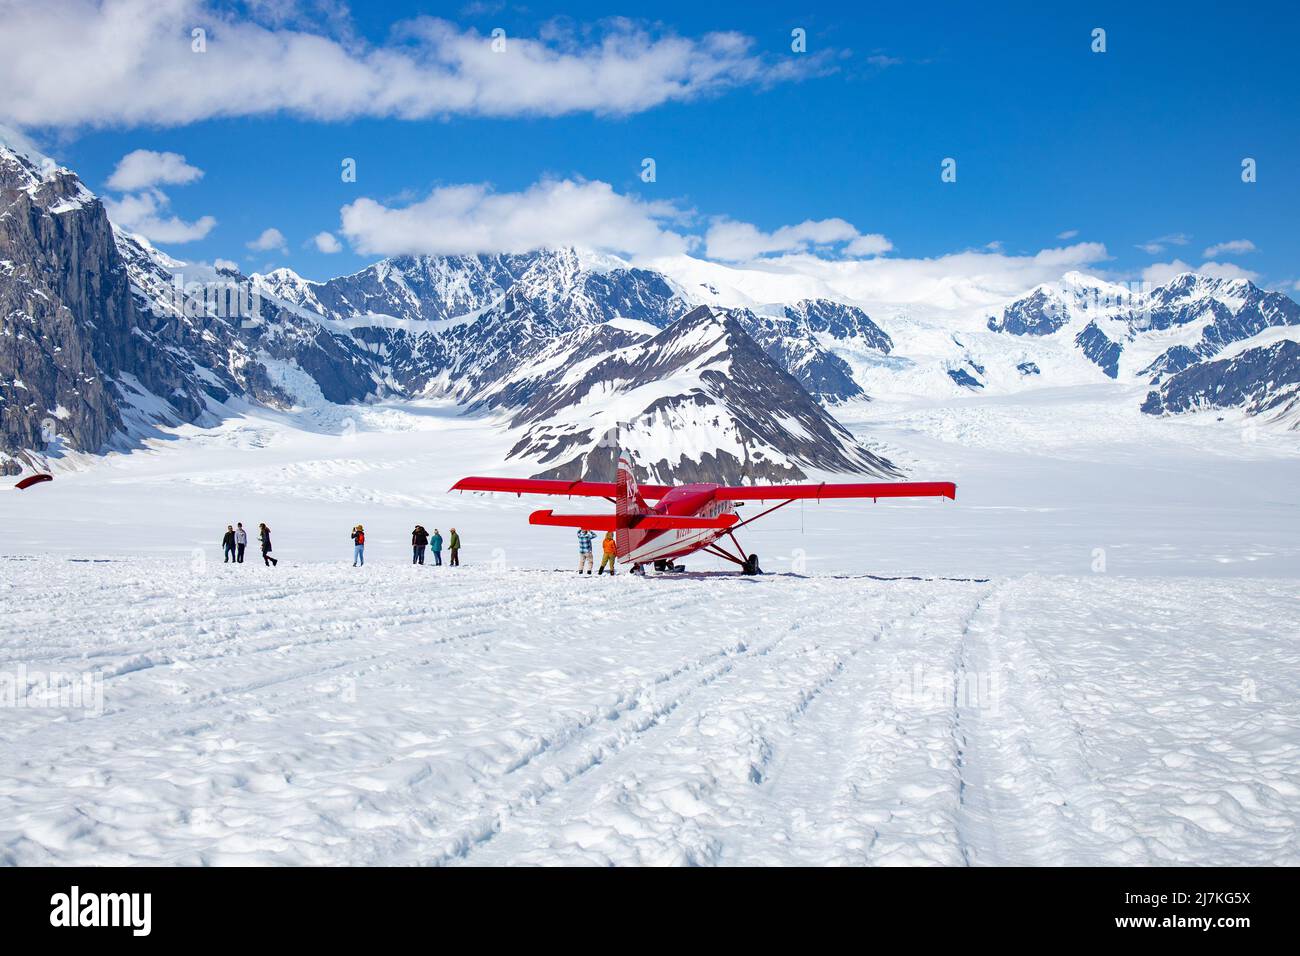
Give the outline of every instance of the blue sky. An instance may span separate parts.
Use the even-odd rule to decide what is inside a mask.
[[[1300,88],[1293,57],[1300,16],[1291,8],[1183,3],[1177,15],[1132,4],[930,4],[816,5],[655,3],[649,20],[611,27],[603,6],[373,4],[344,13],[317,5],[205,6],[196,2],[156,34],[188,42],[189,22],[209,23],[214,46],[238,24],[254,24],[268,36],[316,32],[354,50],[407,49],[391,31],[397,22],[424,14],[450,22],[447,29],[478,44],[497,26],[513,38],[566,49],[579,58],[612,30],[692,42],[720,30],[750,39],[730,79],[668,101],[615,109],[575,107],[540,116],[526,105],[434,109],[428,116],[314,115],[281,90],[255,94],[247,115],[221,117],[211,105],[171,107],[166,98],[144,116],[132,112],[129,83],[79,113],[67,80],[20,78],[29,103],[46,98],[57,123],[42,123],[39,105],[0,120],[21,128],[103,194],[124,198],[106,185],[120,159],[134,150],[178,153],[204,174],[194,182],[154,184],[172,215],[191,223],[209,215],[217,221],[200,240],[157,243],[180,258],[235,259],[246,271],[284,264],[314,279],[356,270],[388,250],[372,234],[395,223],[391,215],[448,186],[479,183],[508,198],[546,180],[605,183],[629,203],[669,204],[654,217],[659,227],[707,252],[702,236],[722,216],[768,233],[809,221],[844,220],[860,233],[886,237],[891,258],[931,258],[979,248],[1014,256],[1085,242],[1105,244],[1089,268],[1135,279],[1157,263],[1215,261],[1292,290],[1300,274],[1295,214],[1300,208]],[[373,216],[350,237],[340,226],[340,209],[370,199]],[[72,69],[95,57],[74,39],[51,51]],[[254,251],[246,246],[269,227],[284,234],[285,248]],[[310,241],[323,230],[339,238],[343,251],[326,255]],[[791,53],[791,29],[807,29],[808,54]],[[939,163],[948,156],[957,160],[957,182],[942,183]],[[341,158],[357,159],[357,183],[340,181]],[[1244,157],[1257,160],[1257,183],[1240,180]],[[1093,28],[1106,29],[1106,53],[1091,52]],[[639,178],[645,156],[656,160],[656,182]],[[427,229],[455,232],[441,208]],[[816,251],[832,258],[849,253],[832,242]],[[429,233],[412,228],[412,252]]]

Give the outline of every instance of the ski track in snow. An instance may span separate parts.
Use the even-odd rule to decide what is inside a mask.
[[[1296,863],[1300,788],[1300,599],[1289,581],[1029,575],[986,582],[780,576],[756,579],[604,579],[468,565],[458,570],[375,563],[362,569],[325,563],[200,567],[154,559],[92,563],[46,558],[0,560],[0,673],[92,670],[103,674],[103,715],[56,709],[6,709],[0,727],[0,862],[10,864],[124,863],[641,864],[1037,864]]]

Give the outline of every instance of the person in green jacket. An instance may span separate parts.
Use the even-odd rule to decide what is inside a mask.
[[[459,560],[458,553],[461,546],[461,539],[456,529],[453,526],[450,530],[449,548],[450,550],[450,557],[449,566],[459,566]]]

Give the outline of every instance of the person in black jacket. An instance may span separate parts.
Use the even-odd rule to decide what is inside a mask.
[[[422,526],[417,524],[412,532],[413,563],[423,565],[425,560],[425,553],[429,540],[429,536],[427,531]]]
[[[228,525],[227,530],[224,535],[222,540],[223,554],[223,563],[230,563],[235,561],[235,533],[233,527]]]
[[[273,566],[278,565],[278,560],[271,556],[272,547],[269,527],[264,523],[259,523],[259,537],[265,566]]]

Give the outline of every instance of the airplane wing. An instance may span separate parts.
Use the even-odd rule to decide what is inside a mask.
[[[944,497],[955,500],[955,484],[951,482],[877,482],[873,483],[829,483],[794,485],[767,485],[724,487],[717,488],[713,496],[718,500],[776,500],[856,498],[927,497]]]
[[[611,482],[572,481],[539,479],[518,479],[487,477],[466,477],[455,483],[450,490],[469,491],[504,492],[520,495],[526,494],[615,498],[617,486]],[[670,486],[641,485],[639,491],[645,499],[660,499],[666,494]]]

